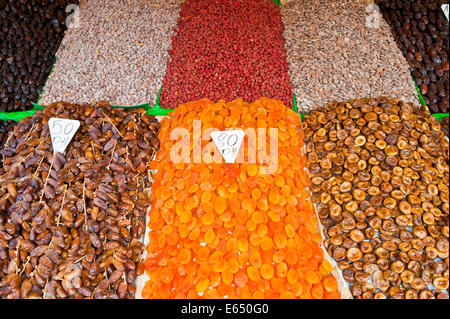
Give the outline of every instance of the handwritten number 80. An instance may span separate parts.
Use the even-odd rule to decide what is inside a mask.
[[[237,142],[237,138],[238,139],[236,134],[233,134],[229,136],[228,135],[227,144],[226,146],[231,147],[235,146]],[[227,136],[227,134],[224,134],[220,136],[219,139],[221,143],[220,147],[223,147],[225,143],[224,142]]]

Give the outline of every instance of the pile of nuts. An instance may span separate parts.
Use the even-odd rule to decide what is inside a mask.
[[[321,107],[332,100],[343,101],[360,97],[375,97],[388,94],[408,102],[420,102],[406,61],[397,47],[388,25],[366,0],[309,0],[307,1],[293,1],[280,7],[285,29],[284,35],[286,42],[287,60],[289,64],[289,73],[297,99],[299,109],[306,112],[313,109]]]
[[[325,246],[330,254],[336,261],[355,298],[448,298],[449,268],[449,174],[448,157],[449,143],[434,116],[427,114],[410,103],[404,103],[400,100],[382,97],[375,99],[362,99],[341,103],[332,103],[304,117],[305,144],[308,159],[307,164],[311,181],[312,200],[323,225],[326,239]]]
[[[155,104],[164,79],[171,40],[177,20],[179,8],[179,0],[141,0],[137,1],[127,0],[116,1],[90,0],[81,2],[77,14],[79,18],[67,32],[57,53],[58,57],[54,70],[46,84],[41,100],[43,105],[62,100],[77,103],[90,103],[107,99],[113,105],[128,106],[146,103]]]
[[[77,0],[54,0],[32,1],[18,0],[14,1],[0,0],[0,108],[0,112],[22,111],[31,108],[31,102],[36,102],[55,61],[55,54],[64,35],[67,14],[65,10],[67,5],[79,3]]]
[[[156,135],[160,125],[156,119],[147,115],[143,109],[127,111],[111,108],[106,102],[95,105],[80,105],[56,103],[19,122],[3,151],[5,175],[0,176],[0,298],[135,298],[135,277],[143,272],[143,264],[140,264],[144,246],[140,241],[145,231],[145,216],[148,208],[147,189],[152,185],[149,164],[160,145]],[[47,121],[53,117],[80,120],[82,124],[64,154],[54,154]]]
[[[291,108],[293,92],[289,76],[283,35],[283,24],[278,6],[270,0],[224,0],[220,1],[210,0],[187,0],[181,4],[180,16],[178,20],[177,33],[173,38],[169,62],[161,93],[161,107],[174,108],[180,104],[205,98],[215,101],[222,99],[230,101],[240,97],[249,103],[265,96],[282,101]]]
[[[442,10],[441,5],[447,3],[448,5],[448,0],[431,1],[427,0],[418,0],[414,1],[406,0],[382,0],[378,1],[384,17],[390,25],[397,43],[403,54],[409,63],[412,74],[418,85],[427,105],[433,113],[448,112],[449,107],[449,23]]]

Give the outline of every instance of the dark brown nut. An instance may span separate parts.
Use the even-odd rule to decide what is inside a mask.
[[[313,201],[322,201],[329,209],[322,209],[317,212],[325,228],[326,242],[334,244],[332,253],[337,252],[339,266],[350,274],[350,266],[356,271],[367,270],[370,264],[375,264],[389,280],[380,281],[383,290],[378,290],[389,298],[416,298],[429,294],[413,288],[422,286],[419,278],[427,285],[440,274],[447,271],[445,263],[436,264],[432,259],[440,258],[445,260],[448,256],[448,142],[440,132],[436,121],[421,110],[415,110],[412,105],[388,98],[357,100],[351,103],[333,103],[321,110],[321,121],[315,120],[315,110],[311,113],[305,129],[312,131],[311,135],[305,134],[305,143],[324,158],[329,158],[333,166],[339,166],[339,171],[333,168],[329,170],[317,169],[311,164],[309,178],[320,177],[325,187],[314,187]],[[365,284],[359,283],[353,291],[356,298],[375,297],[375,293]],[[330,133],[322,140],[313,140],[308,137],[322,128]],[[328,118],[327,113],[335,115]]]

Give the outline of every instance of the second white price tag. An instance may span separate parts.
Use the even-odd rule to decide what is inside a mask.
[[[212,132],[211,136],[215,144],[219,150],[226,163],[234,163],[235,161],[245,135],[245,132],[242,130],[232,130],[228,131],[220,131]]]
[[[57,118],[51,118],[48,123],[54,152],[64,153],[68,145],[79,128],[81,123],[77,120],[72,120]]]
[[[443,11],[445,16],[446,16],[447,20],[449,20],[449,4],[443,4],[441,7]]]

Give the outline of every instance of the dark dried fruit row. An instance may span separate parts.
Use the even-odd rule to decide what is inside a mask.
[[[163,107],[174,108],[180,104],[205,98],[215,101],[222,99],[230,101],[240,97],[249,102],[265,97],[281,100],[288,106],[292,107],[292,99],[293,89],[289,78],[283,34],[283,25],[279,8],[276,4],[268,0],[244,0],[240,1],[230,0],[217,1],[209,0],[188,0],[182,3],[176,33],[173,38],[170,59],[163,85],[160,102]]]
[[[79,3],[77,0],[54,0],[30,1],[18,0],[12,1],[0,0],[0,112],[22,111],[32,108],[31,102],[36,102],[55,61],[55,55],[63,38],[66,27],[66,18],[68,14],[65,10],[67,5]]]
[[[448,0],[431,1],[427,0],[419,0],[415,1],[405,0],[378,0],[379,4],[385,19],[390,25],[397,43],[408,62],[409,62],[411,71],[427,104],[433,113],[448,112],[449,107],[449,23],[441,9],[442,4],[448,3]]]
[[[129,111],[111,108],[107,103],[101,103],[93,106],[56,103],[19,122],[3,151],[5,175],[0,176],[0,298],[135,298],[135,277],[144,270],[140,263],[144,246],[140,241],[145,231],[145,217],[148,204],[146,189],[151,186],[149,164],[159,147],[157,136],[159,122],[153,117],[148,116],[143,109]],[[47,121],[52,117],[67,118],[81,121],[81,126],[66,150],[65,155],[58,153],[54,155]]]
[[[435,117],[424,112],[410,103],[406,104],[397,99],[379,98],[375,99],[363,99],[340,103],[331,103],[324,108],[313,112],[304,118],[305,140],[312,196],[312,200],[317,206],[317,212],[325,229],[325,246],[330,254],[338,263],[354,297],[366,299],[377,298],[448,298],[449,270],[449,177],[448,154],[449,144]]]

